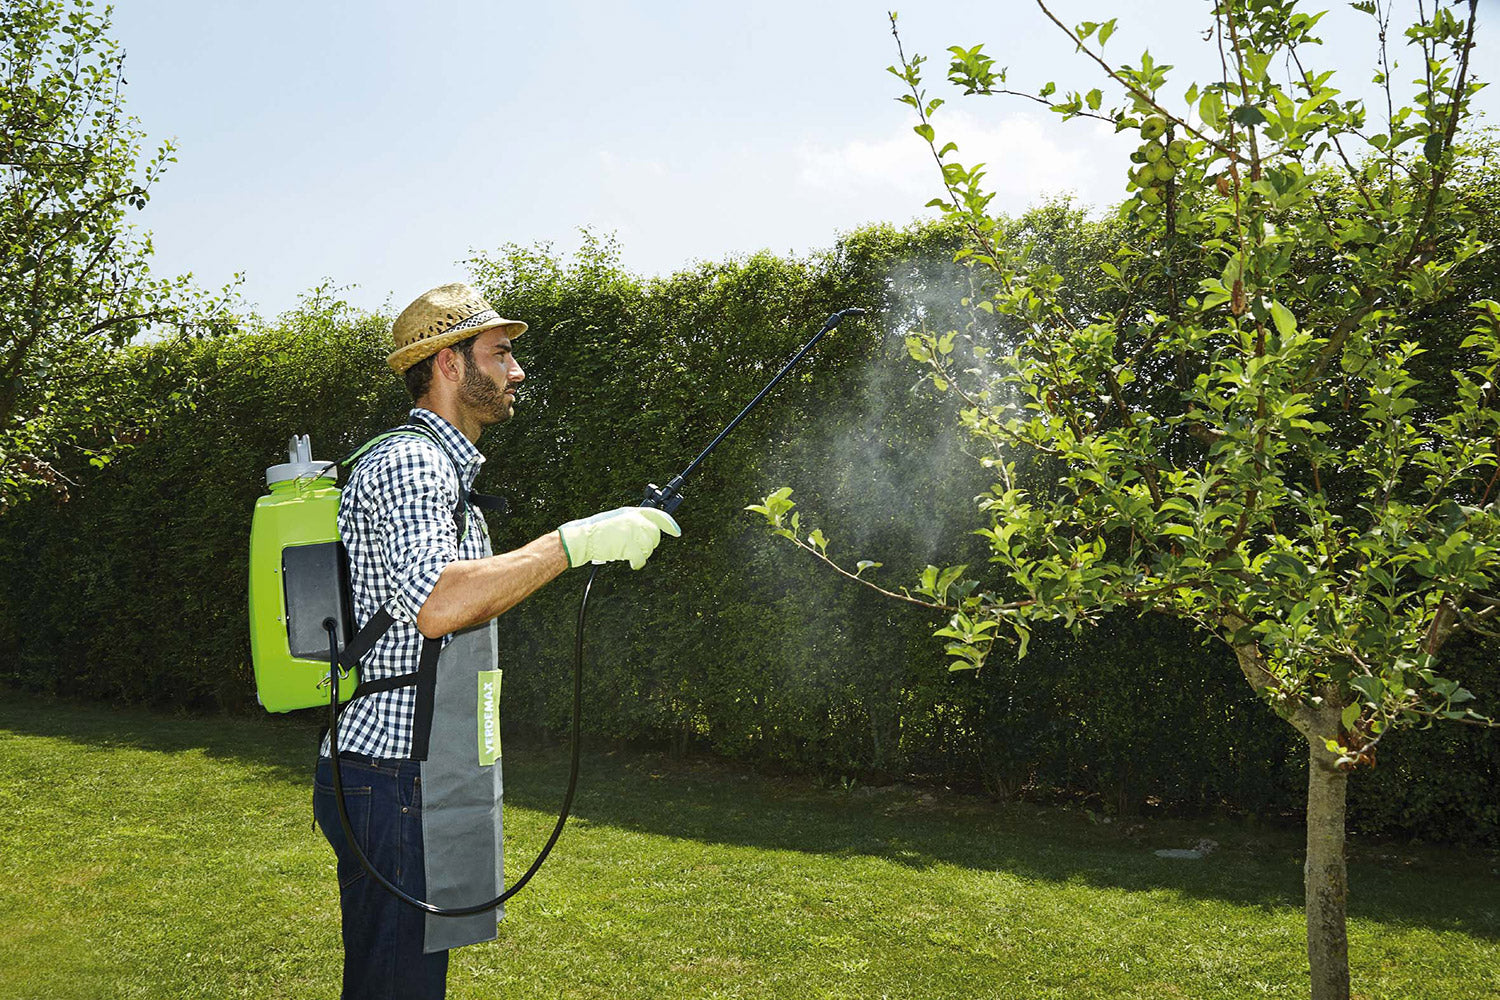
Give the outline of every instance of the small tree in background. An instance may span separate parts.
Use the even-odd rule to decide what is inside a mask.
[[[162,144],[137,178],[137,161],[143,134],[125,112],[122,96],[124,55],[108,36],[110,8],[60,0],[17,0],[0,5],[0,511],[31,489],[48,486],[65,496],[69,480],[64,468],[85,458],[98,466],[141,434],[153,415],[138,409],[129,425],[101,425],[97,403],[123,389],[102,379],[116,368],[100,358],[146,330],[175,329],[180,335],[228,326],[223,303],[193,293],[186,277],[168,281],[149,276],[150,240],[127,224],[127,210],[144,208],[151,188],[172,158],[172,143]]]
[[[1014,94],[1044,103],[1066,118],[1093,116],[1140,137],[1121,214],[1133,232],[1097,277],[1111,304],[1067,296],[1057,273],[1000,240],[981,166],[962,166],[953,143],[940,145],[931,118],[943,102],[922,90],[922,56],[893,67],[941,172],[947,195],[932,203],[970,234],[960,255],[977,277],[968,329],[913,332],[907,346],[937,391],[962,397],[962,422],[981,444],[998,481],[979,501],[996,575],[972,577],[965,566],[928,567],[915,587],[883,592],[942,611],[953,669],[980,669],[996,640],[1014,637],[1023,656],[1032,622],[1061,621],[1075,629],[1121,607],[1184,618],[1230,646],[1247,681],[1307,741],[1309,756],[1305,890],[1309,956],[1314,1000],[1348,998],[1344,808],[1348,773],[1373,764],[1379,742],[1393,729],[1445,720],[1491,725],[1467,704],[1473,696],[1443,674],[1439,651],[1458,630],[1489,631],[1500,612],[1499,303],[1471,295],[1467,271],[1487,265],[1466,188],[1473,148],[1465,145],[1473,78],[1475,0],[1425,9],[1404,34],[1418,62],[1414,98],[1398,101],[1387,47],[1388,3],[1353,4],[1377,20],[1386,106],[1378,116],[1335,90],[1334,73],[1312,67],[1319,17],[1289,0],[1224,0],[1213,5],[1209,41],[1221,54],[1222,75],[1169,98],[1166,67],[1145,53],[1135,67],[1102,57],[1116,22],[1067,27],[1041,2],[1039,8],[1101,69],[1121,104],[1107,109],[1103,90],[1015,92],[981,46],[953,48],[949,79],[970,95]],[[752,506],[778,532],[826,561],[828,540],[819,529],[805,537],[788,488]],[[1467,316],[1462,343],[1435,343],[1430,316],[1459,309]],[[841,571],[864,583],[877,562]]]

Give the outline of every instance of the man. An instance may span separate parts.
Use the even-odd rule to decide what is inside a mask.
[[[390,366],[404,377],[415,404],[405,431],[378,442],[358,461],[342,493],[337,523],[348,552],[357,626],[384,610],[394,623],[362,660],[360,694],[341,712],[339,730],[340,767],[350,825],[371,866],[411,896],[445,907],[467,906],[494,898],[502,892],[501,767],[498,755],[498,635],[494,619],[571,566],[621,559],[640,569],[665,532],[681,534],[672,517],[656,509],[625,507],[566,524],[512,551],[492,555],[485,521],[468,501],[483,456],[475,445],[485,426],[509,421],[524,373],[511,348],[527,324],[503,318],[469,286],[459,283],[431,289],[403,311],[394,324]],[[315,776],[314,817],[337,854],[344,951],[343,1000],[423,1000],[444,997],[449,948],[494,939],[501,910],[463,917],[425,914],[378,885],[349,849],[334,800],[329,745],[325,738]]]

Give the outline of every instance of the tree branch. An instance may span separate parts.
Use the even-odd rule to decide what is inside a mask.
[[[1193,127],[1188,123],[1159,104],[1154,98],[1123,78],[1107,63],[1084,44],[1077,35],[1053,14],[1042,0],[1035,0],[1044,14],[1077,45],[1078,49],[1090,57],[1113,79],[1134,96],[1151,107],[1165,118],[1180,125],[1188,132],[1202,140],[1233,162],[1240,159],[1237,152]]]

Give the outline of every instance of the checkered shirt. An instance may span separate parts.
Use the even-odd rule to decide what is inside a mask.
[[[356,629],[385,606],[396,621],[361,662],[360,677],[363,682],[416,671],[423,639],[415,618],[449,562],[486,556],[489,535],[481,512],[467,503],[465,536],[460,539],[453,515],[461,490],[466,498],[485,457],[457,428],[430,410],[412,409],[409,422],[428,426],[443,444],[441,451],[430,437],[411,432],[382,441],[359,459],[343,490],[336,520],[348,553]],[[339,749],[379,758],[409,757],[415,709],[415,687],[408,686],[361,697],[349,703],[340,716]],[[320,752],[327,757],[330,744],[325,736]],[[461,485],[455,470],[455,460],[464,473]]]

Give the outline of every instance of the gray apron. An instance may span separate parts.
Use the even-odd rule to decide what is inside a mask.
[[[427,757],[421,762],[422,818],[427,901],[442,907],[467,906],[493,899],[501,893],[503,884],[502,778],[499,727],[500,679],[496,622],[492,621],[454,634],[438,656]],[[464,917],[425,914],[424,952],[430,953],[495,939],[504,907]],[[485,554],[491,551],[486,539]]]
[[[385,678],[357,688],[353,697],[415,684],[417,697],[410,756],[420,761],[422,826],[427,902],[446,908],[469,906],[497,898],[503,885],[502,782],[499,723],[500,678],[496,622],[492,621],[454,634],[439,650],[436,641],[424,641],[416,674]],[[463,917],[425,914],[424,952],[431,953],[495,939],[504,906]],[[482,537],[482,556],[493,554],[485,519],[467,503],[477,497],[466,488],[460,466],[430,429],[406,424],[365,444],[355,459],[375,443],[395,434],[417,434],[431,441],[453,465],[461,501],[454,514],[462,542],[476,526]],[[367,622],[349,645],[357,648],[372,626],[377,628],[358,652],[344,651],[356,662],[393,621],[387,609],[380,609],[386,623]]]

